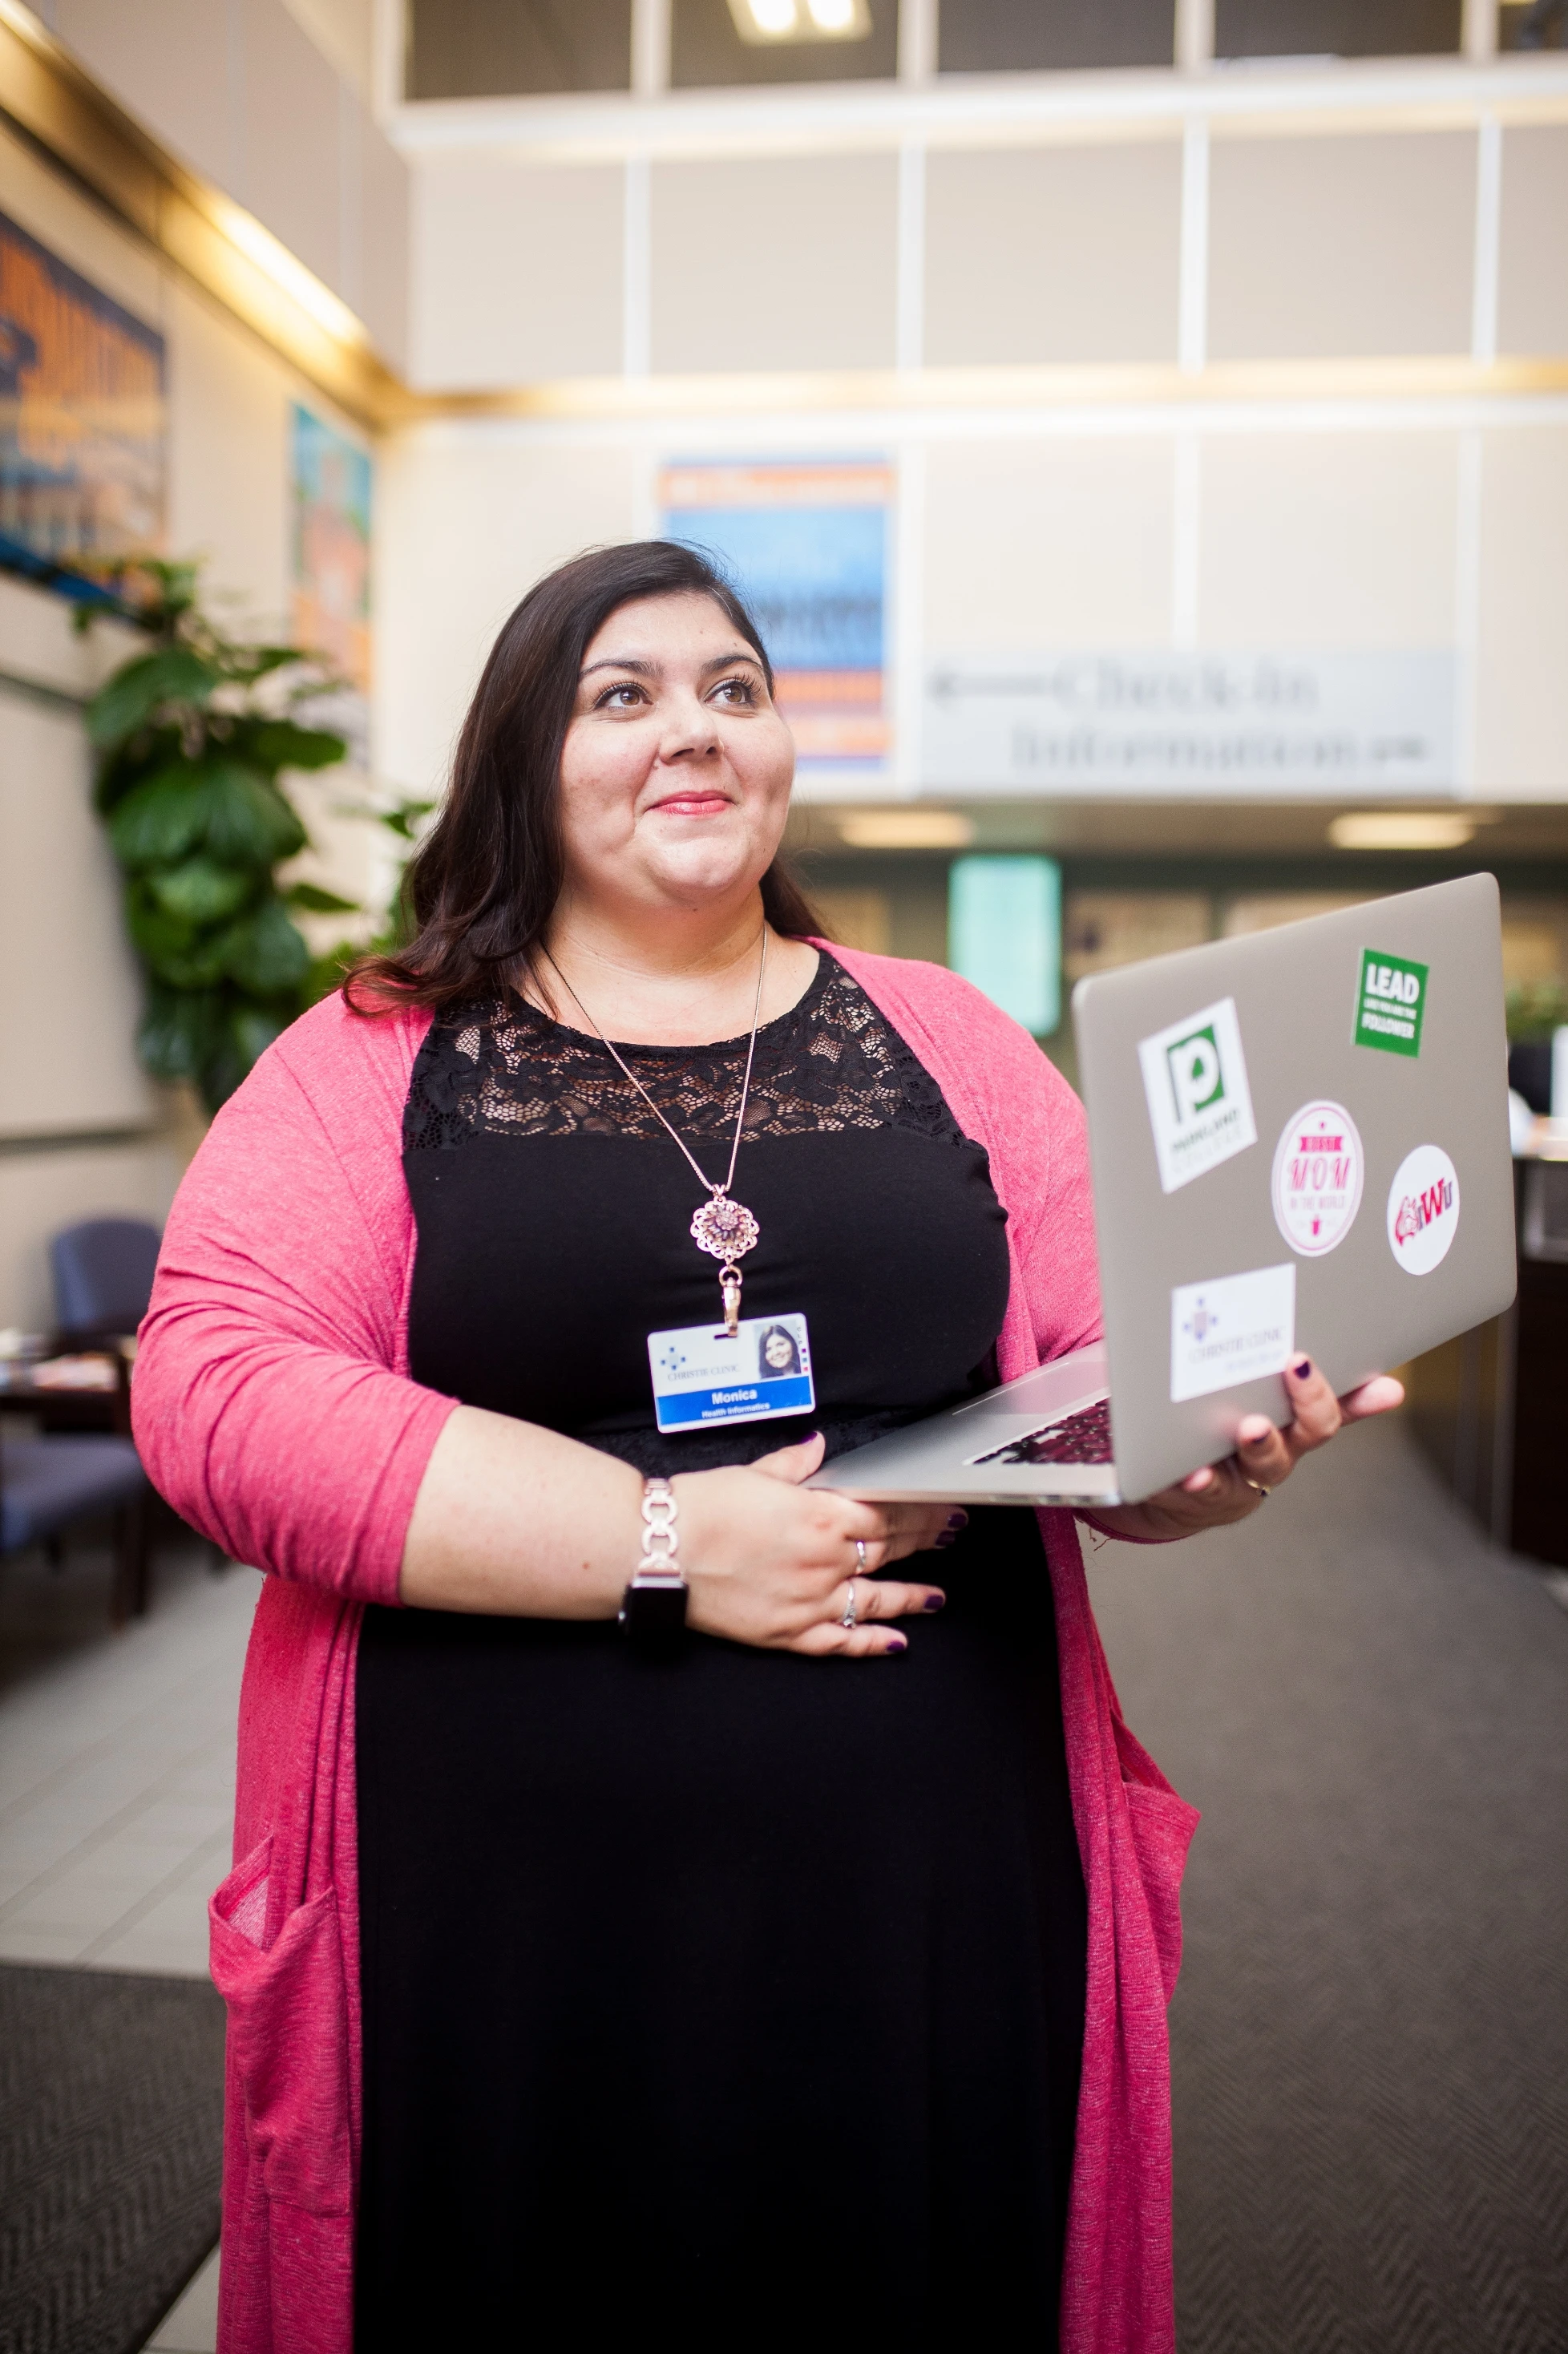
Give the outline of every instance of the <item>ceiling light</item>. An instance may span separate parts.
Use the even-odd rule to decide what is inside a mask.
[[[1469,813],[1397,811],[1347,813],[1336,817],[1329,827],[1329,838],[1335,847],[1347,850],[1429,851],[1458,849],[1471,842],[1479,821]]]
[[[842,816],[836,822],[841,839],[850,847],[867,850],[954,849],[968,847],[974,839],[975,827],[970,818],[950,811],[913,809],[859,812]]]
[[[867,0],[729,0],[730,13],[739,37],[749,45],[864,38],[873,31]]]

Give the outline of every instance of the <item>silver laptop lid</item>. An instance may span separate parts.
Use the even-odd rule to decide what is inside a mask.
[[[1090,1140],[1118,1487],[1135,1500],[1229,1450],[1241,1416],[1256,1410],[1284,1419],[1278,1370],[1292,1355],[1310,1354],[1340,1392],[1502,1310],[1514,1296],[1515,1270],[1499,895],[1494,878],[1480,875],[1098,975],[1077,984],[1073,1005]]]

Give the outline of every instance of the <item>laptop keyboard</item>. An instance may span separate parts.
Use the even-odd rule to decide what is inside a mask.
[[[1049,1465],[1063,1464],[1108,1464],[1113,1460],[1108,1396],[1061,1420],[1051,1423],[974,1460],[976,1464]]]

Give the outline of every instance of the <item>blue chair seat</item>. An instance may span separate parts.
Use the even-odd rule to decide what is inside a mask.
[[[0,1553],[9,1553],[49,1537],[75,1519],[137,1500],[146,1490],[145,1476],[131,1439],[106,1436],[57,1436],[30,1438],[0,1438]]]

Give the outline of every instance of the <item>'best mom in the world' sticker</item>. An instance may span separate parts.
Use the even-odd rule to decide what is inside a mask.
[[[1345,1107],[1330,1099],[1314,1099],[1297,1110],[1280,1136],[1273,1164],[1272,1198],[1277,1224],[1291,1248],[1302,1256],[1318,1257],[1331,1251],[1347,1234],[1360,1208],[1364,1173],[1364,1157],[1359,1131]]]

